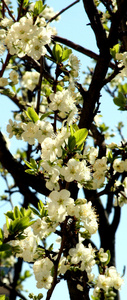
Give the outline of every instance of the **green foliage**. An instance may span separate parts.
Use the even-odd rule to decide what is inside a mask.
[[[12,247],[8,244],[1,244],[0,247],[0,252],[11,250]]]
[[[2,229],[0,227],[0,245],[3,241],[4,237]]]
[[[52,114],[54,114],[54,112],[48,112],[44,114],[40,117],[40,120],[42,120],[47,117],[51,115]]]
[[[109,151],[108,152],[107,157],[107,161],[110,163],[114,162],[113,161],[113,154],[111,150]]]
[[[39,172],[41,161],[41,159],[38,163],[37,165],[36,161],[32,158],[30,158],[30,162],[26,161],[23,162],[30,168],[26,170],[25,171],[25,172],[30,174],[33,175],[37,175]]]
[[[8,230],[10,235],[16,236],[16,238],[21,239],[25,238],[24,237],[21,233],[28,227],[32,225],[34,222],[35,221],[30,221],[31,217],[31,211],[30,209],[26,210],[26,209],[22,207],[19,211],[19,208],[16,206],[15,205],[13,213],[12,211],[8,211],[5,215],[6,215],[6,222],[7,228]]]
[[[71,130],[71,134],[69,138],[68,139],[68,146],[71,153],[73,151],[75,147],[77,148],[81,147],[81,149],[85,141],[88,134],[88,130],[86,128],[78,129],[78,126],[71,126],[70,129]]]
[[[39,119],[38,114],[37,114],[33,108],[34,107],[28,107],[27,111],[25,111],[26,114],[28,118],[34,122],[35,124]]]
[[[28,295],[30,299],[37,300],[41,300],[43,297],[43,295],[44,294],[40,293],[36,296],[32,293],[31,293]]]
[[[118,96],[113,99],[114,104],[118,106],[119,106],[119,110],[125,110],[126,99],[125,98],[123,94],[124,93],[118,92]]]
[[[43,9],[44,11],[45,6],[44,6],[42,1],[40,0],[36,1],[36,2],[34,6],[34,9],[33,14],[36,18],[41,12],[42,14]]]
[[[118,88],[118,93],[117,97],[114,97],[113,101],[115,105],[119,106],[119,109],[117,110],[123,110],[121,111],[127,110],[127,97],[126,99],[127,91],[127,83],[123,84],[125,85],[119,85]]]
[[[70,54],[72,53],[71,49],[65,48],[67,47],[63,48],[64,47],[59,44],[55,44],[53,48],[53,51],[52,51],[54,58],[56,62],[57,63],[61,63],[68,59]]]
[[[121,45],[117,44],[112,47],[114,48],[110,48],[110,53],[115,60],[116,54],[117,52],[118,54],[120,47],[120,46]]]
[[[1,89],[0,87],[0,93],[9,97],[9,98],[13,98],[15,96],[15,92],[14,94],[9,88],[3,88]]]
[[[5,300],[6,298],[6,296],[4,295],[0,295],[0,300]]]
[[[41,218],[48,216],[47,215],[47,210],[46,210],[44,205],[42,201],[40,200],[39,199],[38,206],[38,210],[32,207],[30,207],[30,208],[34,214]]]

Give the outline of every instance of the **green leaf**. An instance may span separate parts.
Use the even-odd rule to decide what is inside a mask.
[[[23,6],[26,7],[28,6],[29,2],[29,0],[24,0],[23,2]]]
[[[35,222],[33,221],[30,222],[29,219],[29,217],[22,217],[24,218],[14,220],[13,222],[12,220],[9,226],[9,230],[10,234],[15,234],[19,233],[25,229],[30,226]]]
[[[122,86],[121,84],[122,90],[123,88],[123,92],[126,96],[127,92],[127,83],[126,83]]]
[[[32,167],[31,163],[25,160],[24,161],[24,162],[28,167],[32,169]]]
[[[10,211],[9,210],[6,214],[5,212],[5,217],[6,215],[9,219],[14,220],[14,213]],[[9,224],[9,223],[8,222],[8,224]]]
[[[108,152],[108,156],[107,154],[108,162],[111,163],[113,162],[113,155],[111,150],[109,151]]]
[[[72,135],[75,137],[76,141],[76,145],[79,146],[84,142],[88,134],[88,130],[85,128],[83,128],[78,130]]]
[[[27,169],[26,171],[25,169],[25,173],[33,175],[36,175],[38,174],[34,171],[36,170],[31,169]],[[37,174],[35,174],[35,173],[36,173]]]
[[[65,49],[63,50],[62,61],[64,61],[66,60],[70,57],[69,56],[72,52],[72,50],[70,49]]]
[[[126,100],[123,94],[124,93],[118,92],[118,97],[115,97],[113,100],[114,104],[118,106],[123,108],[125,106],[126,102]]]
[[[48,112],[44,114],[43,114],[40,119],[41,120],[42,120],[47,117],[51,115],[52,114],[54,114],[54,112]]]
[[[33,169],[37,169],[37,165],[36,161],[32,158],[30,158],[30,163],[33,168]]]
[[[110,53],[115,60],[116,53],[120,52],[119,51],[120,46],[121,45],[117,44],[116,45],[115,44],[113,48],[110,48]]]
[[[35,123],[37,123],[35,122],[39,120],[39,119],[38,115],[33,108],[34,107],[28,107],[27,111],[25,111],[26,114],[29,118],[31,120]]]
[[[40,214],[35,208],[31,207],[30,208],[34,214],[40,217]]]
[[[3,241],[4,237],[2,229],[0,227],[0,241]]]
[[[0,300],[5,300],[5,297],[7,296],[3,295],[0,295]]]
[[[44,10],[45,6],[43,6],[42,0],[38,0],[38,2],[37,0],[34,6],[34,9],[33,14],[34,12],[34,16],[37,16]]]
[[[63,91],[63,87],[61,85],[57,85],[56,87],[56,91]]]
[[[53,55],[57,63],[60,63],[62,60],[63,51],[63,47],[59,44],[55,44],[53,48],[53,52],[52,50],[53,54]]]
[[[20,216],[20,211],[17,205],[16,207],[15,205],[14,210],[14,219],[21,217]]]
[[[72,134],[68,139],[68,146],[70,151],[73,151],[76,145],[76,139]]]
[[[26,270],[24,274],[25,278],[31,277],[32,275],[29,270]]]
[[[1,244],[0,247],[0,252],[3,251],[7,251],[12,249],[12,247],[8,244]]]

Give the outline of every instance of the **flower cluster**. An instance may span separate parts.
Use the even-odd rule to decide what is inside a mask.
[[[80,270],[84,271],[84,269],[87,273],[90,282],[93,276],[91,273],[92,268],[95,264],[95,252],[91,245],[89,243],[89,246],[87,247],[84,246],[82,242],[78,242],[80,243],[77,243],[76,248],[72,248],[69,250],[69,254],[71,258],[71,264],[74,265],[78,265],[79,263],[80,267],[79,265]]]
[[[61,91],[59,91],[55,93],[50,94],[50,97],[49,95],[50,101],[49,108],[54,111],[59,111],[59,116],[63,119],[64,117],[65,119],[67,115],[71,113],[71,123],[73,120],[73,116],[77,114],[78,112],[78,111],[75,105],[75,100],[72,93],[68,89],[64,89]],[[70,125],[70,121],[69,123],[67,118],[67,121]]]
[[[4,40],[7,47],[11,55],[15,54],[19,57],[23,57],[23,56],[27,55],[31,57],[36,60],[39,60],[41,56],[45,55],[47,51],[45,45],[50,43],[51,41],[51,35],[55,33],[54,29],[49,25],[46,25],[46,22],[44,17],[38,16],[35,23],[33,25],[33,19],[31,15],[27,14],[28,15],[21,18],[20,18],[19,22],[15,22],[8,30],[7,34]]]
[[[119,66],[121,69],[121,71],[120,72],[122,77],[127,77],[127,52],[122,52],[124,53],[116,53],[116,59],[120,61]]]
[[[33,264],[33,270],[37,284],[37,288],[43,288],[47,289],[54,288],[55,282],[63,277],[67,270],[79,270],[79,274],[87,274],[89,283],[95,286],[92,299],[101,299],[102,293],[107,300],[113,296],[114,289],[119,290],[124,281],[113,267],[107,267],[110,255],[102,249],[98,250],[92,247],[92,242],[87,244],[88,239],[98,231],[98,221],[96,212],[91,201],[76,195],[72,197],[72,183],[78,188],[96,190],[104,187],[100,194],[107,192],[106,184],[111,182],[110,187],[116,193],[114,205],[122,206],[127,200],[127,179],[124,175],[127,171],[127,159],[121,160],[120,156],[115,156],[115,145],[109,145],[111,157],[108,150],[104,157],[100,157],[100,146],[97,140],[97,147],[87,146],[86,135],[92,136],[93,132],[84,128],[80,128],[80,116],[83,106],[83,99],[80,85],[77,81],[80,64],[79,59],[73,54],[71,50],[56,43],[53,36],[57,31],[49,25],[55,14],[50,7],[41,5],[41,1],[28,5],[26,15],[19,15],[17,21],[13,17],[11,21],[5,17],[0,21],[0,55],[7,49],[11,57],[8,70],[14,61],[15,65],[7,77],[0,77],[0,86],[2,93],[6,94],[17,103],[20,109],[20,113],[15,112],[14,120],[10,119],[6,129],[10,138],[15,137],[29,143],[31,150],[30,161],[24,161],[28,168],[25,172],[43,180],[47,189],[44,203],[40,201],[37,208],[30,207],[30,214],[24,213],[25,209],[21,211],[17,208],[11,213],[6,214],[7,222],[3,229],[3,239],[8,239],[8,243],[17,258],[21,257],[25,261]],[[116,59],[120,60],[120,66],[124,67],[121,74],[126,77],[127,63],[127,53],[116,54]],[[59,235],[58,248],[54,250],[54,244],[48,247],[44,240],[54,233]],[[98,127],[101,133],[107,133],[106,127],[99,124],[97,115],[94,119],[93,125]],[[95,280],[92,270],[96,263],[100,267],[98,276]],[[49,60],[54,68],[53,75],[48,70],[47,65]],[[123,175],[123,182],[115,181],[116,174]],[[90,76],[86,76],[86,84],[90,83],[93,71],[91,68]],[[113,0],[111,6],[114,12],[117,8],[116,1]],[[82,279],[76,287],[83,291]],[[7,85],[11,86],[14,93],[14,97],[6,87]],[[21,68],[16,65],[17,56],[21,63]],[[102,21],[108,20],[105,14]],[[41,56],[45,56],[42,64]],[[18,90],[14,86],[18,84]],[[5,67],[8,62],[6,58]],[[25,1],[22,5],[27,5]],[[125,154],[122,159],[126,158]]]
[[[120,289],[122,284],[123,284],[123,280],[120,276],[118,272],[117,272],[115,267],[111,266],[113,267],[106,268],[105,273],[106,274],[99,274],[97,278],[97,282],[93,293],[93,296],[99,298],[97,299],[101,299],[101,290],[103,290],[105,294],[105,297],[106,299],[112,296],[114,300],[115,293],[113,291],[113,287],[115,290],[119,290]]]

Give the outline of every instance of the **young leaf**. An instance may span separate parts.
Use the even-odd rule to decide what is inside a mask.
[[[36,1],[36,2],[34,6],[34,15],[37,16],[43,11],[44,7],[42,1],[43,0],[40,0]]]
[[[42,120],[46,117],[51,116],[49,115],[54,114],[54,112],[48,112],[44,114],[43,114],[40,119],[41,120]]]
[[[126,102],[126,100],[124,96],[120,91],[118,94],[118,97],[115,97],[113,100],[113,101],[115,104],[116,105],[123,108],[125,106]]]
[[[0,295],[0,300],[6,300],[5,296],[6,297],[5,295],[4,295]]]
[[[39,120],[39,119],[38,115],[32,107],[28,107],[27,112],[28,117],[35,123]]]
[[[14,213],[10,211],[9,210],[6,214],[5,212],[5,216],[6,216],[10,219],[14,220]]]
[[[0,242],[3,241],[4,237],[2,229],[0,227]]]
[[[20,216],[20,212],[18,207],[16,205],[14,208],[14,219],[21,217]]]
[[[60,63],[62,61],[63,49],[61,45],[57,44],[55,44],[53,48],[53,55],[57,63]]]
[[[76,139],[72,134],[68,139],[68,146],[70,151],[73,151],[76,145]]]
[[[0,253],[2,251],[6,251],[11,250],[11,246],[8,244],[1,244],[0,247]]]
[[[88,134],[88,130],[85,128],[83,128],[78,130],[72,135],[75,137],[76,141],[76,145],[79,146],[84,142]]]
[[[72,50],[70,49],[65,49],[63,50],[62,61],[64,61],[66,60],[70,57],[69,56],[72,52]]]

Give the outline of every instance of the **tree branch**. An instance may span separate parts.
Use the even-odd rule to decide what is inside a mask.
[[[6,145],[6,143],[3,136],[1,132],[0,133],[0,161],[5,169],[7,169],[14,179],[16,184],[19,188],[22,194],[25,195],[30,193],[29,186],[36,190],[35,191],[45,195],[47,195],[49,194],[49,190],[45,187],[45,182],[42,175],[34,176],[25,172],[25,167],[22,165],[15,159],[7,148]],[[37,199],[34,195],[34,199],[37,200]],[[33,194],[31,191],[31,195]]]

